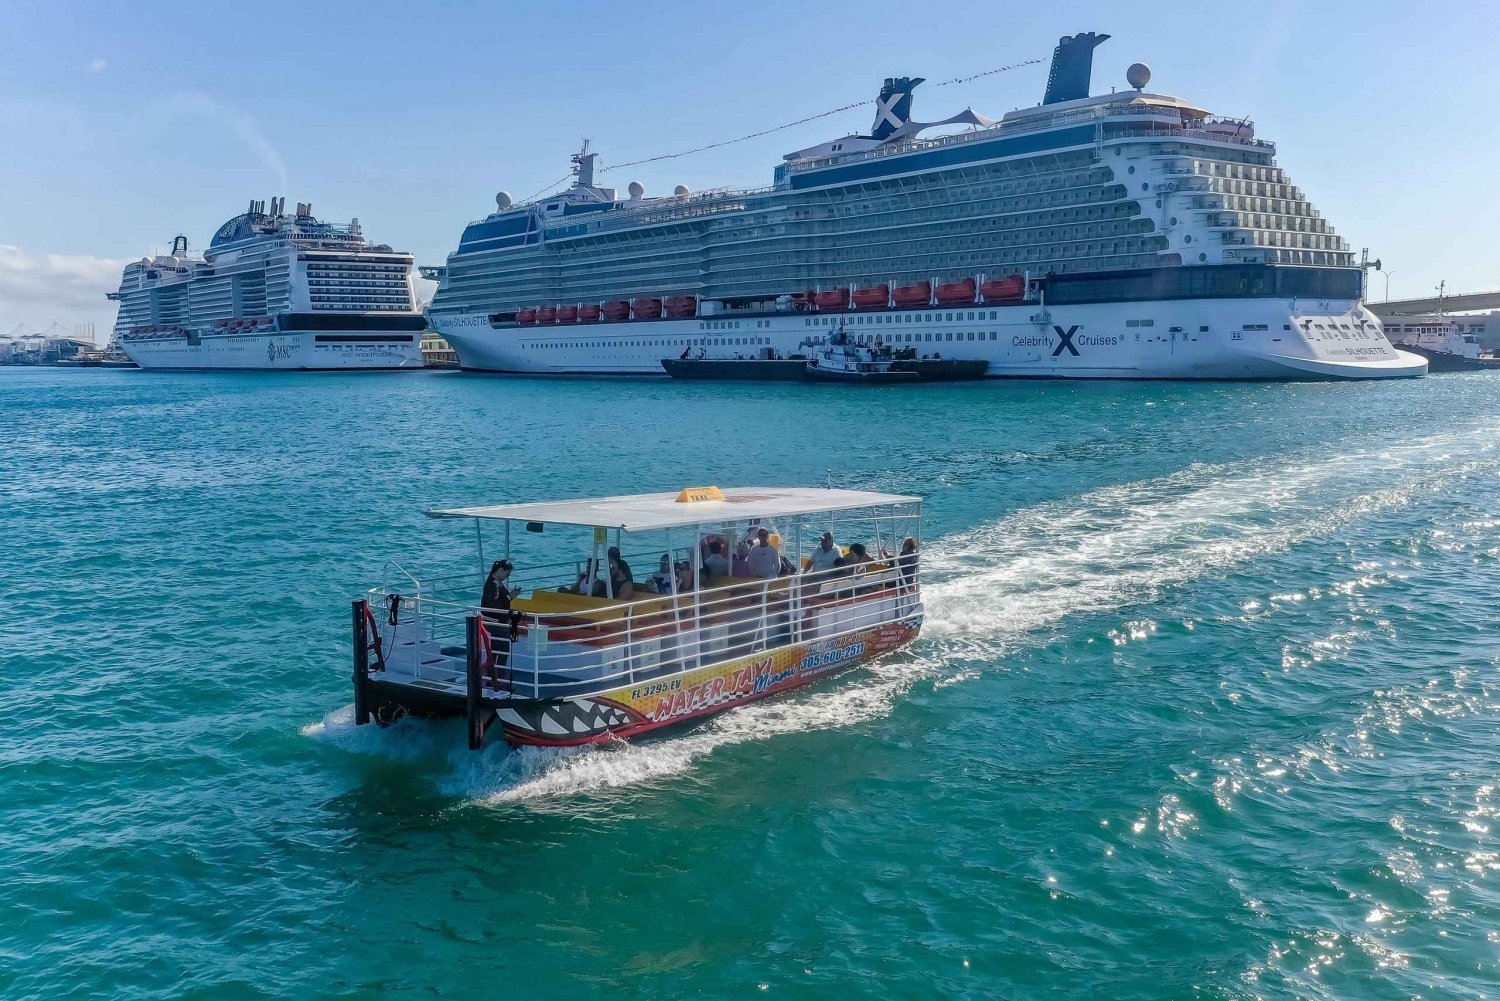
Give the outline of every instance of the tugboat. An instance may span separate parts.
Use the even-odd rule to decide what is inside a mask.
[[[393,578],[352,602],[354,721],[385,725],[401,715],[465,717],[470,749],[479,750],[495,723],[511,745],[588,745],[614,741],[681,724],[830,678],[913,642],[924,619],[918,555],[921,497],[829,488],[749,487],[723,490],[709,486],[662,493],[430,511],[433,517],[474,519],[482,569],[454,576],[408,575],[392,561]],[[711,555],[738,548],[753,541],[739,575],[715,571]],[[822,535],[833,532],[851,543],[831,568],[818,554]],[[485,576],[485,525],[501,525],[500,559]],[[636,580],[628,560],[643,568]],[[521,570],[512,581],[512,559]]]
[[[915,348],[895,349],[878,341],[873,344],[853,343],[841,328],[807,359],[805,371],[809,380],[873,384],[977,380],[984,377],[989,363],[982,359],[944,359],[940,357],[919,357]]]
[[[1461,331],[1457,322],[1447,315],[1439,313],[1435,315],[1389,317],[1383,320],[1383,328],[1389,340],[1399,348],[1427,359],[1430,373],[1500,369],[1500,359],[1482,357],[1477,336]]]
[[[894,353],[846,343],[828,343],[806,360],[805,372],[808,378],[815,381],[878,384],[920,381],[916,371],[895,368]]]

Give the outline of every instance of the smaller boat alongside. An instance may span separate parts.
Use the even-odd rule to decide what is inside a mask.
[[[799,354],[786,357],[717,358],[701,357],[684,357],[661,359],[661,366],[671,378],[690,380],[786,382],[801,382],[806,380],[806,358]]]
[[[914,348],[897,349],[881,342],[869,343],[853,341],[842,329],[808,355],[805,374],[810,380],[870,384],[961,381],[982,379],[988,368],[988,361],[981,359],[944,359],[939,356],[919,356]]]
[[[1386,318],[1382,324],[1385,334],[1394,346],[1427,359],[1429,372],[1444,372],[1500,369],[1500,359],[1483,357],[1478,339],[1474,334],[1462,331],[1456,321],[1446,314],[1423,316],[1399,316]]]

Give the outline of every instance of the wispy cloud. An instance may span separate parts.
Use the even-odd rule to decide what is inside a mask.
[[[0,244],[0,331],[8,331],[21,322],[40,330],[54,321],[68,323],[97,320],[101,315],[114,313],[104,296],[118,287],[121,270],[128,261],[82,255],[61,255],[32,252],[13,245]]]
[[[207,119],[232,131],[249,150],[276,176],[280,191],[286,191],[289,186],[285,162],[279,152],[252,117],[218,100],[197,91],[174,95],[157,108],[170,117],[186,117]]]
[[[95,57],[89,63],[87,68],[90,73],[97,74],[102,73],[108,66],[108,62],[104,59],[100,57]]]

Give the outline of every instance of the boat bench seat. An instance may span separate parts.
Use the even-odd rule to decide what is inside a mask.
[[[594,621],[605,621],[623,618],[627,612],[634,616],[657,613],[665,611],[665,604],[661,599],[645,600],[635,598],[629,608],[621,607],[620,599],[574,594],[569,592],[537,591],[529,598],[515,598],[511,608],[524,614],[543,615],[571,615]]]

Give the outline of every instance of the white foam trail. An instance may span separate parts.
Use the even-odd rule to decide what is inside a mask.
[[[1498,457],[1500,427],[1437,436],[1412,443],[1289,464],[1264,461],[1230,466],[1197,465],[1163,478],[1101,489],[1078,497],[1029,508],[966,533],[941,540],[924,558],[928,620],[923,635],[956,653],[977,645],[993,656],[1010,640],[1063,618],[1154,600],[1165,588],[1216,573],[1412,501]]]
[[[479,756],[447,744],[452,769],[443,789],[482,805],[524,803],[537,807],[650,783],[686,773],[698,759],[720,748],[802,731],[854,725],[887,715],[907,688],[921,678],[948,684],[974,672],[954,661],[961,658],[992,660],[1065,616],[1093,613],[1156,599],[1166,588],[1216,573],[1393,508],[1500,459],[1500,426],[1469,429],[1384,447],[1296,461],[1263,460],[1225,465],[1195,465],[1166,477],[1118,485],[1026,509],[925,547],[924,568],[927,625],[915,652],[895,655],[835,687],[742,707],[682,736],[589,749],[491,748]],[[339,731],[352,730],[352,709],[346,722],[340,712],[304,731],[341,746],[409,757],[428,753],[438,744],[432,730],[398,737],[392,749],[373,727],[348,737]]]
[[[917,679],[931,676],[941,665],[912,656],[870,666],[860,681],[795,697],[748,704],[683,735],[583,749],[521,748],[508,752],[499,747],[457,761],[458,773],[443,785],[446,792],[462,795],[482,804],[535,803],[647,784],[685,773],[698,759],[720,748],[787,734],[852,725],[887,715],[905,689]]]

